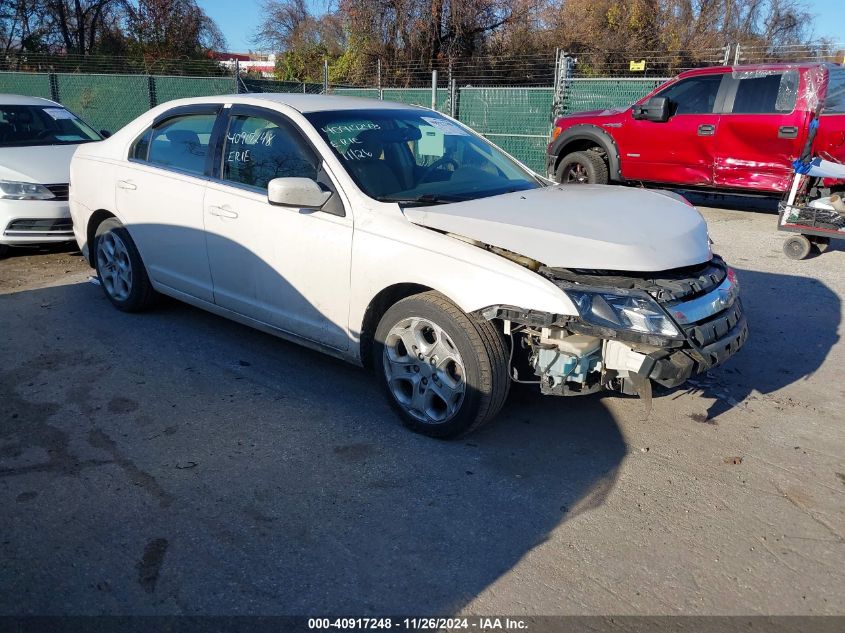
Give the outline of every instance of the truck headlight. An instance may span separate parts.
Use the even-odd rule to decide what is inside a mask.
[[[650,296],[637,294],[623,294],[600,289],[572,289],[564,290],[575,304],[582,319],[587,323],[601,327],[625,330],[641,333],[676,337],[682,334]]]
[[[0,180],[0,198],[4,199],[23,200],[44,200],[51,199],[55,197],[53,193],[43,185],[34,183],[12,181]]]

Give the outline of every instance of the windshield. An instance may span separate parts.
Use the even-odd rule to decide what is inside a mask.
[[[69,111],[58,106],[0,105],[0,147],[9,147],[43,145],[74,144],[101,140],[100,135]]]
[[[472,134],[462,127],[434,112],[400,109],[396,110],[356,110],[313,113],[305,115],[333,150],[357,184],[370,197],[383,201],[394,201],[407,204],[431,204],[475,199],[510,192],[536,188],[544,185],[537,177],[516,163],[496,147]]]

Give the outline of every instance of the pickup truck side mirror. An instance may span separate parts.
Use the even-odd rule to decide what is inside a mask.
[[[108,130],[104,129],[100,129],[99,133],[103,139],[107,139],[107,138],[111,137],[112,133]]]
[[[633,106],[632,112],[633,118],[637,120],[646,120],[656,122],[666,122],[670,117],[670,111],[671,101],[665,97],[653,97],[640,105]]]
[[[332,195],[331,191],[324,191],[316,181],[309,178],[297,177],[284,177],[271,180],[268,184],[268,200],[270,204],[281,206],[297,208],[319,209],[323,207]]]

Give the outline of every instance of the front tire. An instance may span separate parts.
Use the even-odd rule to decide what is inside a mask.
[[[150,308],[155,300],[156,294],[149,280],[145,267],[135,244],[125,227],[115,217],[104,220],[96,229],[94,244],[94,260],[98,278],[106,296],[117,309],[127,312],[138,312]]]
[[[490,322],[467,315],[445,297],[435,292],[426,292],[403,299],[387,310],[376,329],[373,354],[374,367],[389,401],[407,427],[414,431],[431,437],[452,438],[471,432],[495,417],[506,400],[510,384],[508,373],[508,358],[502,335]]]
[[[604,159],[597,151],[588,150],[570,153],[561,160],[556,171],[556,180],[562,184],[607,184],[609,180],[609,172],[608,167]]]
[[[10,246],[4,244],[0,244],[0,259],[5,258],[8,254]]]

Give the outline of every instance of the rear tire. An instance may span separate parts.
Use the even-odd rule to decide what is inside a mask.
[[[609,172],[607,164],[604,159],[598,152],[591,150],[570,153],[561,160],[556,171],[556,180],[562,184],[607,184],[609,180]]]
[[[157,294],[150,283],[145,267],[135,244],[125,227],[115,218],[109,218],[100,223],[96,230],[93,249],[94,253],[93,257],[98,278],[106,296],[117,309],[127,312],[138,312],[150,308],[155,301]]]
[[[376,329],[373,351],[374,368],[389,401],[407,427],[416,432],[435,438],[452,438],[469,433],[495,417],[505,402],[509,389],[508,358],[502,334],[488,321],[465,314],[454,304],[437,292],[425,292],[399,301],[387,310]]]
[[[5,258],[8,254],[9,250],[9,246],[4,244],[0,244],[0,259]]]
[[[795,235],[790,237],[784,242],[783,247],[784,252],[787,257],[793,260],[804,260],[810,253],[812,245],[809,239],[803,235]]]

